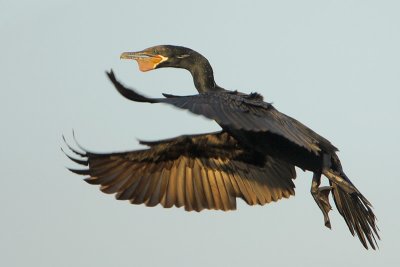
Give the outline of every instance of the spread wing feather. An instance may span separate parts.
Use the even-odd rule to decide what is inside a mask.
[[[153,142],[141,142],[149,147],[148,149],[116,153],[95,153],[87,151],[80,152],[68,146],[80,159],[71,159],[77,163],[88,167],[83,170],[71,170],[77,173],[89,176],[84,180],[90,184],[100,185],[101,191],[110,194],[116,194],[116,198],[122,200],[128,200],[133,204],[144,204],[148,206],[155,206],[159,204],[167,208],[174,206],[183,207],[189,211],[193,210],[200,211],[204,209],[229,210],[236,210],[236,198],[241,198],[251,205],[259,204],[261,205],[294,195],[294,185],[292,180],[295,176],[294,166],[266,156],[254,154],[254,152],[241,148],[237,141],[226,132],[219,132],[209,134],[185,136]],[[261,163],[253,163],[254,157],[262,157]]]
[[[298,121],[278,111],[269,103],[264,102],[259,98],[255,98],[250,95],[241,94],[236,92],[224,91],[209,92],[188,96],[176,96],[164,94],[165,98],[148,98],[131,89],[127,88],[116,79],[112,71],[107,74],[117,90],[125,97],[136,102],[161,103],[169,104],[182,109],[188,110],[195,114],[201,115],[214,120],[220,125],[248,131],[265,132],[269,132],[283,137],[299,146],[303,147],[312,152],[318,154],[322,149],[327,152],[333,152],[338,150],[329,141],[316,133]]]

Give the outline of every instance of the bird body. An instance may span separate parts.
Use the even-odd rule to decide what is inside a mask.
[[[107,74],[117,90],[126,98],[135,102],[160,103],[169,104],[216,121],[222,128],[223,132],[198,135],[185,136],[154,142],[141,142],[150,147],[147,150],[108,154],[98,154],[86,151],[81,152],[71,149],[85,160],[71,158],[76,162],[88,166],[87,170],[72,170],[77,173],[89,175],[88,182],[102,185],[101,189],[108,193],[117,193],[117,199],[128,199],[135,204],[144,203],[150,207],[160,203],[165,207],[184,206],[186,210],[218,209],[227,210],[236,208],[235,198],[240,197],[250,204],[264,204],[294,195],[294,185],[292,181],[295,177],[294,166],[313,172],[311,193],[324,216],[325,225],[331,228],[328,212],[332,209],[328,199],[331,192],[337,208],[347,224],[351,233],[356,234],[366,249],[369,245],[375,250],[378,235],[375,216],[371,208],[370,202],[362,195],[345,174],[337,154],[337,148],[326,139],[298,121],[280,112],[271,104],[263,101],[263,97],[258,93],[245,94],[240,92],[226,90],[216,84],[212,68],[207,59],[197,52],[188,48],[177,46],[164,45],[149,48],[139,52],[124,52],[120,58],[137,60],[140,70],[145,71],[166,67],[182,68],[188,70],[191,74],[199,94],[184,96],[165,94],[163,98],[150,98],[124,86],[116,78],[112,71]],[[328,177],[330,186],[320,187],[321,175]]]

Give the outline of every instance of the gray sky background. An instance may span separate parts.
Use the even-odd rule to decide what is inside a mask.
[[[310,266],[399,266],[399,174],[400,26],[400,1],[195,1],[111,1],[4,1],[0,2],[0,110],[1,122],[0,141],[1,183],[0,206],[0,266]],[[64,166],[74,166],[61,153],[62,133],[71,141],[73,128],[81,144],[94,151],[107,152],[139,148],[136,138],[152,140],[184,134],[208,132],[220,129],[215,123],[171,107],[128,102],[117,93],[103,73],[112,67],[122,81],[151,96],[160,96],[161,92],[192,95],[195,91],[189,72],[176,69],[166,69],[145,73],[139,72],[135,62],[119,61],[119,53],[138,50],[158,44],[175,44],[191,47],[206,56],[213,66],[217,83],[226,88],[260,92],[280,110],[298,119],[332,141],[341,150],[340,155],[346,173],[374,206],[382,236],[379,252],[365,251],[356,238],[352,237],[335,207],[331,214],[333,231],[324,228],[322,215],[309,193],[312,174],[298,170],[296,197],[261,207],[250,207],[239,201],[237,211],[188,213],[180,209],[147,208],[115,200],[66,170]]]

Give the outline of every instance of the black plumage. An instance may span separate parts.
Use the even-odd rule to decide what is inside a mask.
[[[199,211],[203,209],[232,210],[236,209],[236,198],[240,197],[250,205],[261,205],[294,195],[294,185],[292,181],[295,177],[295,171],[292,165],[265,155],[261,155],[252,150],[244,149],[235,139],[225,132],[218,132],[209,134],[185,136],[153,142],[139,142],[150,148],[141,150],[106,154],[93,153],[85,150],[80,152],[70,147],[78,158],[69,156],[74,162],[90,168],[83,170],[70,169],[75,173],[89,176],[86,180],[89,184],[101,185],[101,190],[106,193],[117,193],[116,198],[122,200],[129,200],[134,204],[145,204],[150,207],[159,204],[167,208],[174,206],[183,207],[189,211],[194,210]]]
[[[223,132],[192,136],[183,136],[167,140],[142,143],[151,147],[147,150],[108,154],[97,154],[89,152],[80,153],[83,159],[72,159],[79,164],[88,165],[89,169],[74,172],[89,175],[88,182],[102,185],[101,189],[108,193],[117,193],[117,199],[127,199],[136,204],[144,203],[150,207],[160,203],[165,207],[184,206],[186,210],[217,209],[227,210],[236,208],[235,198],[240,197],[250,204],[262,204],[295,194],[292,180],[295,176],[294,166],[314,172],[311,193],[324,216],[325,226],[331,227],[328,213],[331,209],[328,196],[331,191],[337,208],[347,224],[351,233],[356,234],[365,248],[376,248],[376,238],[379,238],[376,219],[369,202],[346,176],[336,153],[337,149],[329,141],[298,121],[280,112],[269,103],[263,101],[263,97],[256,93],[246,94],[235,91],[230,91],[218,86],[215,82],[212,68],[207,59],[197,52],[185,47],[163,45],[149,48],[139,52],[127,52],[122,54],[121,58],[137,60],[140,70],[145,71],[165,67],[184,68],[192,74],[195,86],[199,95],[179,96],[164,94],[164,98],[148,98],[131,89],[127,88],[118,81],[112,71],[107,74],[115,87],[124,97],[135,102],[162,103],[168,104],[214,120],[223,128]],[[322,173],[328,178],[330,186],[320,187]]]

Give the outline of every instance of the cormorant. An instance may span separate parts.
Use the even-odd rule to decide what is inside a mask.
[[[329,141],[298,121],[280,112],[269,103],[263,101],[263,97],[257,93],[246,94],[236,91],[226,90],[215,83],[212,67],[206,58],[194,50],[180,46],[162,45],[148,48],[139,52],[126,52],[121,54],[121,59],[133,59],[137,61],[141,72],[165,67],[182,68],[191,72],[198,95],[178,96],[163,93],[164,98],[148,98],[131,89],[127,88],[117,80],[112,70],[107,73],[114,86],[124,97],[135,102],[166,103],[216,121],[223,128],[221,132],[196,135],[186,135],[166,140],[139,143],[149,146],[149,149],[119,153],[101,154],[69,148],[84,159],[69,158],[78,163],[89,167],[84,170],[70,170],[76,173],[91,176],[85,180],[92,184],[100,184],[102,192],[117,193],[116,198],[129,200],[134,204],[144,203],[148,206],[154,206],[160,203],[165,207],[184,206],[186,210],[216,209],[221,210],[232,210],[236,208],[236,197],[240,197],[251,205],[258,204],[262,205],[294,194],[295,166],[313,172],[311,193],[324,217],[325,226],[331,228],[328,213],[331,209],[328,196],[331,191],[338,211],[344,219],[352,235],[356,234],[364,247],[368,249],[368,243],[374,250],[377,245],[376,240],[379,236],[375,217],[370,203],[346,176],[336,153],[337,149]],[[330,186],[320,187],[322,174],[328,178]]]

